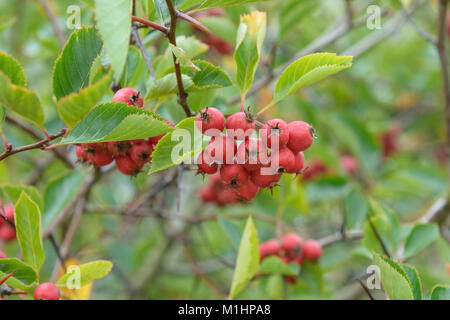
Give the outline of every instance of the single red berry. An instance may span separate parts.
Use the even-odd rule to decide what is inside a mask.
[[[217,199],[213,189],[208,185],[203,187],[202,187],[199,192],[200,197],[203,202],[216,202]]]
[[[281,249],[287,252],[292,252],[301,251],[303,242],[302,240],[297,234],[293,233],[285,234],[282,238],[281,245]]]
[[[264,174],[262,173],[262,169],[257,169],[259,170],[252,171],[250,175],[250,177],[251,181],[261,188],[272,187],[276,185],[276,183],[280,180],[281,176],[282,175],[278,173],[274,174]]]
[[[216,108],[210,107],[206,107],[200,111],[197,115],[195,120],[195,124],[199,131],[206,135],[211,136],[217,136],[223,131],[225,123],[225,118],[222,112]]]
[[[261,141],[261,140],[253,138],[249,138],[242,142],[239,146],[236,154],[237,162],[238,164],[242,164],[247,171],[253,171],[258,169],[269,164],[270,162],[267,149]]]
[[[223,206],[235,203],[239,202],[238,201],[235,191],[231,188],[225,185],[223,185],[221,190],[217,193],[216,198],[217,203],[219,206]]]
[[[15,221],[14,212],[14,205],[10,204],[6,204],[3,208],[3,212],[5,217],[10,221],[13,222]],[[1,217],[0,220],[3,220]]]
[[[280,246],[276,240],[272,239],[273,240],[269,240],[260,244],[259,249],[260,256],[260,260],[263,260],[265,257],[278,254],[280,249]]]
[[[303,152],[298,152],[294,154],[295,159],[295,163],[294,167],[286,169],[285,168],[285,172],[291,174],[293,173],[298,174],[302,172],[304,165],[304,156]]]
[[[153,147],[151,143],[147,141],[144,140],[144,142],[136,144],[132,146],[129,152],[132,160],[137,163],[142,164],[144,164],[150,161],[151,161],[151,156],[153,152]]]
[[[226,135],[221,135],[212,138],[209,144],[205,150],[209,158],[218,163],[219,164],[229,164],[234,162],[234,157],[236,153],[237,147],[235,141]]]
[[[342,155],[340,158],[340,163],[342,167],[346,172],[350,174],[354,174],[358,172],[359,168],[359,165],[356,159],[351,155]]]
[[[308,165],[307,165],[302,174],[302,179],[305,181],[312,180],[320,176],[328,171],[328,169],[324,163],[319,159],[313,161]]]
[[[304,243],[302,247],[303,251],[303,255],[304,259],[314,260],[313,261],[317,260],[321,257],[322,253],[322,248],[320,244],[316,241],[314,240],[309,240]]]
[[[197,159],[197,163],[198,171],[199,174],[213,174],[217,172],[218,170],[218,164],[212,160],[207,151],[205,149],[204,151],[200,153]]]
[[[7,257],[7,256],[4,252],[0,250],[0,259],[6,259]]]
[[[255,123],[252,115],[248,113],[242,112],[238,112],[229,116],[226,121],[226,129],[228,135],[233,138],[239,140],[244,140],[244,138],[251,136],[254,131]]]
[[[58,287],[52,283],[44,283],[40,284],[35,290],[34,293],[34,300],[59,300],[60,298],[60,292]]]
[[[83,162],[87,161],[87,153],[84,147],[82,146],[77,146],[76,149],[76,155],[79,161]]]
[[[293,121],[288,124],[289,135],[289,139],[287,145],[287,147],[296,153],[305,150],[311,146],[313,142],[314,136],[314,130],[311,125],[305,122],[301,121]]]
[[[104,166],[110,164],[113,160],[113,154],[106,148],[98,148],[92,153],[88,153],[87,158],[92,164],[99,167]]]
[[[272,148],[272,146],[277,149],[285,147],[288,142],[289,138],[289,131],[288,126],[286,122],[280,119],[272,119],[267,122],[259,131],[261,141],[270,148]]]
[[[282,148],[284,149],[276,150],[272,150],[271,157],[270,156],[271,162],[271,166],[274,170],[278,170],[278,172],[283,172],[294,171],[296,166],[295,156],[293,152],[289,149],[287,148]]]
[[[12,241],[16,239],[16,231],[14,227],[7,223],[4,223],[0,228],[0,239],[4,240],[6,242]]]
[[[237,197],[240,199],[249,201],[253,199],[257,194],[260,188],[256,185],[250,180],[248,180],[246,184],[238,187],[236,190]]]
[[[143,108],[144,106],[144,101],[142,96],[139,91],[134,90],[136,89],[130,88],[123,88],[119,90],[114,94],[112,101],[125,103],[131,106],[134,106],[138,108]]]
[[[232,186],[233,187],[245,184],[248,180],[248,174],[246,170],[240,165],[235,163],[233,164],[226,164],[221,167],[220,172],[221,177],[224,182]]]
[[[115,158],[115,162],[117,167],[119,171],[126,175],[135,175],[139,172],[143,165],[144,164],[137,163],[133,161],[129,155],[130,154],[125,154],[127,155],[119,155]]]

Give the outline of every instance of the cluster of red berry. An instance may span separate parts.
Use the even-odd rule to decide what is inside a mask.
[[[7,241],[11,241],[15,239],[16,237],[16,231],[14,225],[13,227],[14,219],[14,206],[10,204],[7,204],[2,207],[0,211],[1,215],[0,216],[0,240]],[[3,218],[6,217],[6,219]],[[0,204],[1,206],[1,201]]]
[[[248,112],[238,112],[231,115],[226,119],[222,112],[215,108],[207,107],[197,114],[195,122],[197,128],[205,135],[211,137],[208,145],[199,156],[197,160],[198,173],[212,175],[219,172],[223,185],[218,184],[217,174],[207,189],[203,189],[202,198],[223,205],[223,201],[217,200],[218,192],[222,192],[227,189],[231,189],[235,194],[234,199],[225,203],[232,203],[236,200],[252,200],[261,188],[273,188],[281,178],[282,173],[297,174],[301,173],[304,165],[304,157],[303,152],[313,144],[314,130],[308,123],[301,121],[293,121],[288,124],[280,119],[273,119],[264,124],[259,122]],[[251,137],[257,127],[258,128],[259,138]],[[242,140],[238,147],[237,140]],[[222,133],[225,128],[227,133]]]
[[[158,142],[164,135],[159,136],[146,139],[99,143],[90,143],[77,145],[76,154],[79,161],[83,163],[101,167],[109,164],[114,161],[119,171],[126,175],[135,175],[140,172],[144,165],[150,161],[154,148]],[[131,88],[124,88],[117,91],[113,97],[113,101],[118,102],[122,102],[135,107],[140,108],[144,107],[143,99],[139,92]],[[173,126],[170,122],[166,121],[169,124]]]
[[[304,260],[318,261],[322,254],[322,247],[317,241],[313,240],[304,241],[296,234],[290,233],[283,236],[280,244],[277,240],[273,239],[267,241],[260,244],[259,249],[260,261],[270,256],[278,256],[286,265],[292,262],[301,266]],[[286,280],[291,283],[295,283],[297,279],[293,276],[286,276]]]

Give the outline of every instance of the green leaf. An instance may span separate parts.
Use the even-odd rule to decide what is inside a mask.
[[[23,191],[39,206],[40,210],[43,210],[44,206],[43,200],[37,188],[33,186],[19,185],[1,184],[0,188],[5,195],[11,203],[15,204],[19,199]]]
[[[269,274],[274,274],[291,275],[293,276],[298,274],[299,273],[299,269],[297,264],[290,264],[288,265],[283,262],[280,258],[275,256],[271,256],[264,259],[260,264],[258,272],[264,274],[268,273]]]
[[[66,123],[69,130],[81,120],[94,107],[109,90],[112,79],[112,75],[109,71],[105,76],[95,83],[83,88],[78,92],[72,93],[58,100],[57,105],[58,114],[62,120]]]
[[[278,300],[284,299],[283,298],[283,286],[284,288],[283,280],[283,276],[279,274],[273,274],[268,278],[267,283],[267,290],[269,294],[271,299]]]
[[[227,73],[219,67],[215,66],[210,63],[206,61],[200,60],[194,60],[195,65],[201,70],[197,71],[193,71],[187,70],[182,72],[186,73],[190,77],[193,82],[195,86],[191,87],[189,91],[201,91],[206,89],[215,88],[221,88],[226,87],[234,85],[233,84]]]
[[[202,136],[194,126],[195,117],[190,117],[178,123],[174,131],[171,132],[163,137],[156,146],[152,155],[152,166],[149,174],[157,172],[190,160],[194,154],[198,153],[203,149],[202,142]]]
[[[35,202],[23,191],[15,206],[15,222],[18,242],[21,249],[24,261],[31,266],[38,272],[44,261],[45,257],[42,244],[41,223],[41,216],[39,208]]]
[[[186,0],[181,4],[179,8],[183,10],[188,9],[195,7],[195,10],[201,10],[211,8],[219,7],[223,7],[239,5],[243,5],[256,2],[260,2],[269,1],[267,0]]]
[[[58,215],[75,196],[81,188],[83,181],[83,174],[79,171],[74,171],[52,180],[47,186],[44,193],[45,208],[42,219],[42,225],[44,231],[50,226],[52,222]]]
[[[263,110],[281,100],[301,89],[309,85],[319,81],[327,77],[351,66],[353,57],[349,56],[337,56],[333,53],[317,53],[305,56],[297,60],[288,66],[283,72],[276,83],[273,100]]]
[[[375,217],[370,218],[376,230],[387,247],[388,250],[392,249],[391,246],[392,241],[390,236],[391,232],[391,225],[389,221],[385,215],[380,214]],[[364,225],[363,232],[363,240],[362,242],[365,247],[370,250],[378,253],[382,253],[384,252],[380,243],[368,220]]]
[[[436,225],[432,224],[418,224],[420,225],[415,225],[408,237],[405,244],[404,259],[408,259],[416,254],[421,250],[432,243],[437,239],[439,235],[439,231]]]
[[[6,118],[6,109],[4,107],[0,106],[0,131],[2,131],[2,127],[4,122]]]
[[[355,229],[360,228],[363,224],[367,216],[368,209],[368,205],[366,200],[360,192],[355,189],[353,189],[348,195],[345,199],[345,223],[347,228],[351,229]]]
[[[129,45],[131,29],[131,17],[132,9],[131,0],[117,0],[113,1],[107,0],[95,0],[96,8],[96,19],[98,28],[105,45],[106,53],[110,59],[114,73],[114,78],[117,82],[120,79],[126,62]]]
[[[175,56],[179,62],[181,67],[192,69],[197,71],[201,70],[194,64],[189,56],[185,53],[183,49],[180,48],[169,43],[169,48]]]
[[[153,82],[146,95],[145,100],[158,99],[162,101],[176,94],[177,92],[177,82],[175,73],[171,73],[164,76],[164,77]],[[187,92],[193,85],[193,82],[188,76],[183,74],[182,77],[184,88]]]
[[[55,66],[53,72],[53,90],[55,95],[58,100],[63,97],[73,92],[78,92],[79,89],[87,86],[89,82],[89,75],[91,67],[94,61],[100,53],[102,48],[102,41],[97,31],[94,27],[84,27],[72,33],[61,54],[55,62]]]
[[[245,286],[255,274],[257,272],[259,263],[259,246],[257,234],[257,231],[254,225],[251,217],[249,217],[246,224],[242,237],[232,281],[230,293],[230,299],[234,298]]]
[[[266,31],[266,16],[265,12],[254,11],[253,13],[247,14],[241,16],[241,22],[239,26],[237,34],[236,47],[234,54],[237,70],[236,77],[236,81],[241,91],[241,96],[245,97],[252,84],[256,70],[258,66],[261,54],[261,50]]]
[[[0,69],[5,75],[9,77],[11,83],[19,86],[26,87],[27,85],[26,76],[24,71],[22,67],[18,61],[11,56],[4,52],[0,50]]]
[[[116,102],[110,102],[98,105],[89,112],[87,116],[82,119],[60,143],[63,144],[68,144],[94,142],[117,141],[140,139],[161,135],[173,129],[160,117],[151,112],[122,103]]]
[[[22,283],[26,285],[30,285],[37,280],[37,273],[32,267],[28,265],[16,258],[8,258],[4,259],[0,259],[0,278],[2,278],[6,275],[11,273],[17,270],[17,272],[10,278],[5,283],[15,287],[16,281],[20,281]]]
[[[79,267],[79,274],[77,274],[77,271],[73,271],[69,273],[64,274],[56,283],[58,286],[65,287],[68,281],[70,282],[72,276],[76,276],[78,275],[81,277],[80,281],[80,285],[83,286],[88,284],[92,282],[93,280],[102,278],[109,274],[113,267],[113,263],[109,261],[103,260],[99,260],[88,263],[82,264]]]
[[[411,284],[406,273],[405,272],[398,263],[386,257],[374,253],[374,261],[380,269],[381,273],[381,281],[385,292],[388,297],[392,300],[413,300],[414,298]]]
[[[415,300],[422,300],[422,286],[418,271],[417,270],[414,266],[403,264],[402,267],[406,273],[409,279],[411,284],[414,297]]]
[[[220,225],[226,233],[229,238],[230,238],[230,242],[235,250],[237,251],[239,248],[240,242],[242,235],[242,230],[234,223],[228,219],[222,218],[224,217],[218,216],[218,221]]]
[[[147,70],[146,62],[145,61],[140,50],[134,46],[130,46],[125,67],[122,76],[121,82],[122,87],[131,87],[129,88],[137,87],[142,77],[145,77]]]
[[[450,287],[442,285],[437,285],[432,289],[431,296],[431,300],[450,300]]]
[[[4,105],[7,109],[12,111],[39,127],[39,128],[44,129],[43,122],[44,124],[44,114],[42,106],[36,93],[27,89],[24,87],[11,83],[10,79],[4,73],[0,71],[0,104]]]

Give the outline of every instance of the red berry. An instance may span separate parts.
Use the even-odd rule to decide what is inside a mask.
[[[130,149],[131,145],[128,141],[119,141],[115,142],[108,142],[106,143],[106,147],[110,153],[115,154],[113,155],[120,154],[124,154]]]
[[[272,239],[265,242],[261,243],[259,247],[260,259],[261,260],[268,256],[272,255],[276,255],[279,253],[280,247],[277,241]]]
[[[76,151],[76,155],[79,160],[79,161],[83,162],[87,161],[87,153],[84,147],[82,146],[77,146]]]
[[[0,259],[6,259],[7,257],[7,256],[4,252],[0,250]]]
[[[272,119],[267,122],[259,131],[261,141],[266,144],[270,148],[272,148],[272,145],[277,147],[276,149],[280,148],[285,147],[288,142],[289,138],[289,131],[288,126],[284,120],[278,119]]]
[[[225,118],[222,112],[216,108],[210,107],[206,107],[200,111],[197,115],[195,120],[195,124],[199,131],[206,135],[211,136],[217,136],[223,131],[225,123]]]
[[[132,88],[123,88],[119,90],[114,94],[112,101],[125,103],[131,106],[136,106],[134,107],[142,108],[144,107],[144,103],[142,95],[139,92]]]
[[[297,282],[297,277],[295,276],[286,276],[284,277],[287,283],[294,284]]]
[[[135,175],[139,172],[143,165],[138,163],[134,162],[128,154],[126,155],[118,155],[115,160],[116,165],[119,171],[126,175]]]
[[[206,150],[205,150],[198,156],[197,161],[198,173],[201,174],[213,174],[217,172],[218,168],[218,164],[214,162],[208,154]]]
[[[238,200],[236,194],[234,190],[224,185],[223,185],[221,190],[217,193],[216,198],[217,204],[220,206],[224,206],[230,204],[232,204],[238,202]]]
[[[92,164],[99,167],[104,166],[110,164],[113,160],[113,154],[106,148],[98,148],[92,153],[88,153],[87,158]]]
[[[225,164],[225,165],[221,167],[220,172],[221,177],[224,182],[229,184],[234,187],[235,186],[241,185],[245,184],[248,180],[248,174],[247,172],[241,165],[237,164]]]
[[[289,234],[284,235],[281,242],[281,249],[287,252],[295,252],[301,250],[303,241],[302,240],[297,234],[293,233],[289,233]]]
[[[301,173],[304,166],[304,156],[303,152],[299,152],[294,155],[295,159],[295,163],[294,167],[286,169],[285,168],[285,172],[290,174],[293,173],[297,174]]]
[[[250,177],[251,181],[261,188],[272,187],[280,180],[281,176],[281,174],[262,174],[261,169],[257,169],[259,170],[252,171]]]
[[[319,159],[317,159],[310,163],[305,169],[302,174],[302,179],[306,181],[311,180],[312,180],[326,172],[328,170],[324,163]]]
[[[317,260],[321,257],[322,253],[322,248],[320,244],[317,241],[313,240],[309,240],[304,243],[302,247],[303,251],[303,255],[304,259],[315,260]]]
[[[356,159],[351,155],[342,155],[340,158],[340,163],[344,170],[350,174],[356,174],[359,169],[359,165]]]
[[[251,201],[257,194],[260,188],[256,185],[250,180],[248,180],[246,184],[238,187],[236,190],[237,197],[243,200]]]
[[[7,224],[3,224],[0,228],[0,239],[1,239],[7,242],[11,241],[16,239],[16,231],[14,227],[6,223]]]
[[[231,115],[227,118],[226,124],[227,134],[235,139],[240,140],[244,140],[244,138],[251,136],[255,128],[255,124],[253,118],[249,113],[242,112],[238,112]]]
[[[58,287],[52,283],[44,283],[40,284],[35,290],[34,293],[34,300],[59,300],[60,298],[60,292]]]
[[[284,148],[282,149],[273,151],[270,158],[271,160],[271,168],[274,170],[278,170],[279,172],[283,172],[294,171],[296,167],[296,161],[294,153],[289,149],[288,148]]]
[[[209,186],[204,186],[204,187],[200,189],[200,198],[205,202],[214,202],[217,200],[213,189]]]
[[[6,218],[12,222],[16,221],[15,220],[14,213],[14,205],[10,204],[8,204],[3,207],[3,212],[2,212]],[[0,220],[4,220],[2,219],[0,218]]]
[[[264,166],[269,164],[269,157],[267,151],[267,149],[259,139],[249,138],[240,144],[237,151],[237,163],[242,164],[247,171],[253,171],[258,169]]]
[[[312,145],[314,136],[314,130],[311,125],[305,122],[301,121],[294,121],[288,124],[289,136],[289,140],[287,144],[288,148],[294,152],[298,152],[303,151],[310,147]]]
[[[226,164],[233,163],[237,148],[235,141],[226,135],[221,135],[212,138],[210,142],[206,149],[207,155],[214,161],[220,164]]]
[[[144,142],[136,144],[132,146],[129,152],[132,160],[136,163],[143,164],[147,163],[151,160],[151,156],[153,152],[153,147],[151,143],[144,140]]]

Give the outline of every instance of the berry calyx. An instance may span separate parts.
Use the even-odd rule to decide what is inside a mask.
[[[34,300],[59,300],[60,298],[60,292],[58,287],[52,283],[44,283],[40,284],[35,290],[34,293]]]
[[[136,163],[140,164],[144,164],[150,161],[151,160],[151,156],[153,152],[153,146],[150,142],[146,141],[144,141],[144,142],[136,144],[132,146],[129,152],[132,160]]]
[[[134,106],[138,108],[142,108],[144,107],[144,103],[143,98],[139,91],[134,90],[136,89],[130,88],[123,88],[119,90],[114,94],[112,101],[125,103],[131,106]]]
[[[116,142],[108,142],[106,143],[106,147],[110,153],[115,154],[125,154],[131,147],[131,143],[130,143],[127,141],[118,141]]]
[[[286,122],[280,119],[272,119],[267,122],[264,126],[260,128],[259,132],[261,141],[265,144],[270,148],[275,147],[278,149],[286,146],[288,142],[289,138],[289,131],[288,126]]]
[[[241,165],[237,164],[225,164],[225,165],[221,167],[220,172],[221,177],[224,182],[228,184],[232,187],[234,187],[245,184],[247,182],[248,178],[248,174],[247,172]]]
[[[195,124],[199,131],[206,135],[211,136],[217,136],[223,131],[225,123],[225,118],[222,112],[216,108],[210,107],[206,107],[200,111],[197,115],[195,120]]]
[[[226,121],[226,128],[227,134],[235,139],[239,140],[243,140],[247,137],[251,136],[253,132],[255,127],[255,123],[253,117],[250,113],[242,112],[238,112],[229,116]]]
[[[303,255],[304,259],[307,259],[315,261],[319,259],[321,257],[322,253],[322,248],[320,244],[317,241],[313,240],[309,240],[304,243],[302,247],[303,251]]]
[[[288,124],[289,135],[289,139],[287,145],[289,149],[296,153],[297,152],[304,151],[312,145],[314,137],[314,130],[311,125],[305,122],[301,121],[293,121]]]
[[[115,162],[117,167],[119,171],[126,175],[135,175],[139,173],[141,168],[142,168],[143,164],[138,163],[134,162],[128,154],[126,155],[119,155],[115,158]]]

